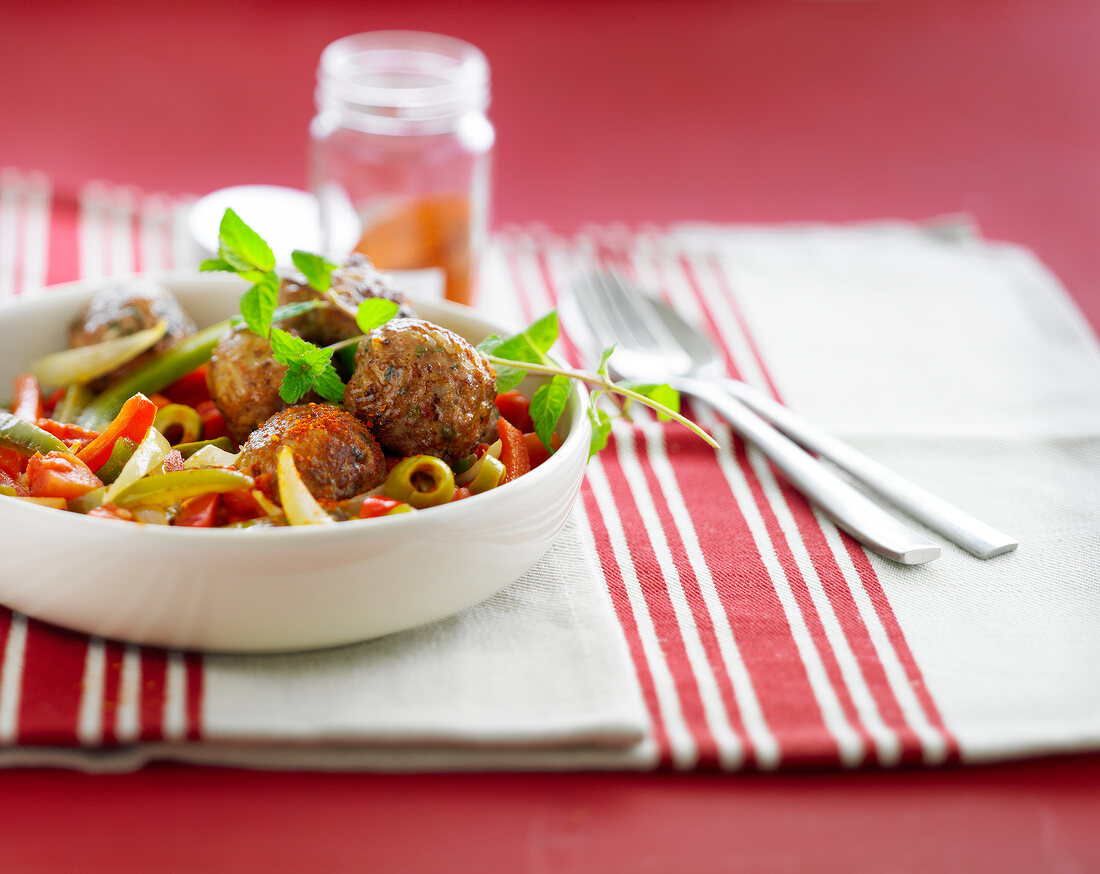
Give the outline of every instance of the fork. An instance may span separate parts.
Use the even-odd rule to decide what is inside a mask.
[[[574,336],[589,355],[596,355],[600,349],[616,345],[609,363],[619,378],[650,383],[667,383],[681,393],[702,401],[728,422],[739,435],[769,458],[799,492],[820,507],[836,524],[876,553],[901,564],[914,565],[926,563],[940,557],[940,547],[884,510],[829,469],[723,388],[722,383],[697,377],[690,356],[652,310],[648,309],[640,293],[628,286],[617,274],[593,273],[578,278],[561,302],[562,315]]]

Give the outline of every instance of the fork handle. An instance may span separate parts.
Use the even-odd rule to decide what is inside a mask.
[[[831,471],[717,384],[691,379],[678,379],[672,382],[673,387],[704,402],[729,422],[735,431],[769,458],[801,493],[820,507],[842,528],[873,551],[896,562],[912,565],[921,564],[939,557],[940,547],[889,514]]]
[[[798,443],[822,457],[826,458],[864,483],[882,497],[925,525],[979,558],[986,559],[1011,551],[1018,546],[1018,541],[920,487],[796,414],[753,387],[738,381],[730,380],[722,384],[728,391]]]

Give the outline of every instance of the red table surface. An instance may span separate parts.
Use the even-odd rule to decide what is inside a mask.
[[[1027,244],[1055,270],[1091,321],[1100,328],[1100,63],[1100,4],[1083,0],[886,0],[878,2],[592,2],[285,2],[0,3],[0,164],[49,173],[62,197],[93,177],[181,194],[252,182],[302,186],[316,57],[328,41],[355,31],[398,28],[447,32],[479,44],[492,62],[496,127],[495,224],[540,221],[566,231],[588,222],[851,220],[969,213],[989,237]],[[656,775],[441,775],[399,776],[290,774],[158,766],[133,775],[97,776],[39,770],[0,773],[0,871],[180,870],[779,871],[1100,871],[1100,755],[934,771],[726,776]]]

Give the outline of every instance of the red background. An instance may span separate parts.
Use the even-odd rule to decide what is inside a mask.
[[[492,116],[497,128],[495,224],[540,221],[565,231],[587,222],[853,220],[969,213],[988,236],[1029,245],[1057,272],[1095,326],[1100,328],[1100,63],[1100,5],[1089,0],[967,0],[611,2],[282,2],[68,3],[53,1],[0,4],[0,164],[48,172],[63,197],[91,178],[193,195],[249,181],[304,186],[306,138],[317,58],[325,43],[350,32],[394,28],[433,30],[467,38],[486,51],[494,72]],[[1100,756],[924,773],[700,777],[665,775],[422,776],[308,775],[158,767],[130,776],[95,777],[48,771],[0,772],[0,866],[5,870],[281,870],[698,871],[755,870],[1028,871],[1100,869],[1100,846],[1092,833],[1100,811]]]

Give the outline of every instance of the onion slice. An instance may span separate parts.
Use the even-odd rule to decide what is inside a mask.
[[[280,448],[277,459],[277,471],[279,495],[286,516],[291,525],[301,525],[334,523],[332,517],[321,508],[302,480],[297,470],[291,449],[285,445]]]
[[[40,357],[31,363],[31,369],[40,383],[53,386],[87,383],[112,371],[136,357],[157,343],[166,333],[167,323],[162,319],[155,326],[118,338],[87,346],[72,348]]]

